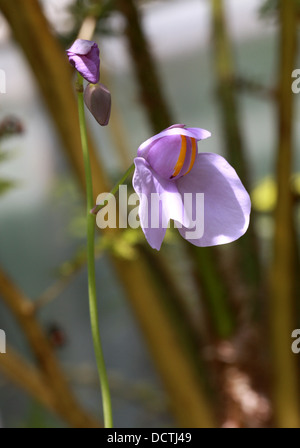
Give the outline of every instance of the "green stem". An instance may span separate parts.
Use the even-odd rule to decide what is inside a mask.
[[[113,428],[111,401],[107,375],[101,343],[99,328],[96,291],[95,268],[94,243],[95,235],[95,217],[89,212],[94,205],[92,177],[88,147],[87,133],[85,117],[83,91],[83,80],[82,75],[78,74],[77,92],[78,96],[78,105],[80,128],[81,140],[83,153],[86,183],[87,207],[87,247],[88,269],[88,283],[89,299],[91,326],[95,354],[99,376],[102,395],[104,422],[105,428]]]
[[[128,176],[129,177],[133,172],[135,167],[134,163],[133,163],[124,174],[121,179],[117,182],[108,194],[106,199],[100,204],[96,205],[93,209],[90,209],[90,213],[95,215],[104,205],[106,201],[110,196],[111,194],[114,195],[116,194],[118,190],[120,185],[124,183]]]

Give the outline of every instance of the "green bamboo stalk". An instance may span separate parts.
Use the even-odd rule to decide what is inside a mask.
[[[271,296],[270,305],[270,314],[273,374],[273,391],[276,423],[280,427],[299,427],[300,423],[299,390],[299,371],[297,367],[297,360],[291,349],[291,334],[295,326],[295,250],[295,236],[292,194],[290,187],[290,180],[292,160],[292,147],[294,110],[293,105],[294,96],[291,87],[291,73],[295,67],[297,50],[297,9],[295,0],[281,0],[279,16],[280,24],[280,47],[278,93],[278,133],[277,177],[278,197],[275,213],[275,232],[273,244],[273,259],[271,264],[270,287]]]

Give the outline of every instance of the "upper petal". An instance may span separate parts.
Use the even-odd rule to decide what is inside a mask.
[[[78,72],[88,81],[93,84],[99,83],[100,75],[100,54],[98,46],[95,42],[83,40],[80,39],[75,41],[71,48],[67,52],[70,63],[75,66]]]
[[[180,135],[173,135],[175,136],[163,137],[154,141],[151,146],[145,158],[153,169],[162,177],[169,180],[171,177],[181,152],[182,140]]]
[[[192,201],[189,208],[190,220],[194,225],[179,229],[182,236],[196,246],[210,246],[228,243],[237,239],[245,233],[249,224],[251,205],[250,198],[239,178],[236,172],[222,156],[210,153],[201,153],[197,155],[194,166],[189,174],[181,178],[176,181],[177,187],[182,196],[187,193],[192,193]],[[200,203],[202,196],[204,199],[204,213]],[[199,229],[204,231],[199,237]],[[198,195],[200,192],[205,196]]]
[[[137,154],[140,158],[141,157],[147,158],[148,153],[155,141],[164,137],[178,135],[182,135],[200,140],[210,137],[211,133],[210,132],[200,128],[184,128],[183,125],[175,125],[166,129],[145,141],[139,146]]]
[[[190,132],[190,137],[194,137],[197,141],[202,140],[210,137],[212,133],[204,129],[198,128],[197,128],[190,127],[185,129]]]
[[[82,39],[77,39],[67,51],[68,54],[71,53],[79,55],[87,55],[91,50],[93,46],[97,46],[96,42]]]
[[[159,250],[166,232],[166,229],[170,219],[174,219],[183,225],[189,226],[190,222],[188,216],[185,211],[181,196],[178,191],[175,183],[162,178],[153,170],[144,158],[137,157],[134,161],[136,169],[133,178],[133,186],[140,199],[139,215],[142,229],[150,246],[155,249]]]

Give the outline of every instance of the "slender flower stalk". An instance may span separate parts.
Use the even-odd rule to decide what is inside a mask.
[[[88,148],[87,133],[84,108],[83,85],[83,77],[78,73],[77,91],[78,99],[78,106],[81,138],[84,162],[86,181],[87,209],[87,248],[88,270],[88,281],[89,299],[91,326],[95,354],[99,376],[102,395],[104,422],[105,428],[113,428],[111,400],[107,374],[104,359],[100,336],[98,318],[98,312],[96,291],[94,246],[95,232],[95,218],[90,212],[94,204],[93,195],[93,188],[90,161]]]

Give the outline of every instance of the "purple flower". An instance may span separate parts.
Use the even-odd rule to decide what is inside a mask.
[[[81,39],[77,39],[73,44],[67,51],[67,53],[70,62],[83,77],[88,81],[93,84],[98,83],[100,78],[100,54],[98,46],[95,42]]]
[[[250,197],[241,182],[236,172],[222,156],[212,153],[198,153],[197,142],[211,136],[210,132],[199,128],[187,128],[183,125],[178,124],[168,128],[140,145],[135,160],[135,171],[133,179],[133,186],[140,199],[139,214],[142,229],[150,246],[159,251],[170,219],[175,220],[175,225],[183,237],[196,246],[210,246],[228,243],[237,239],[245,233],[248,227],[251,207]]]

